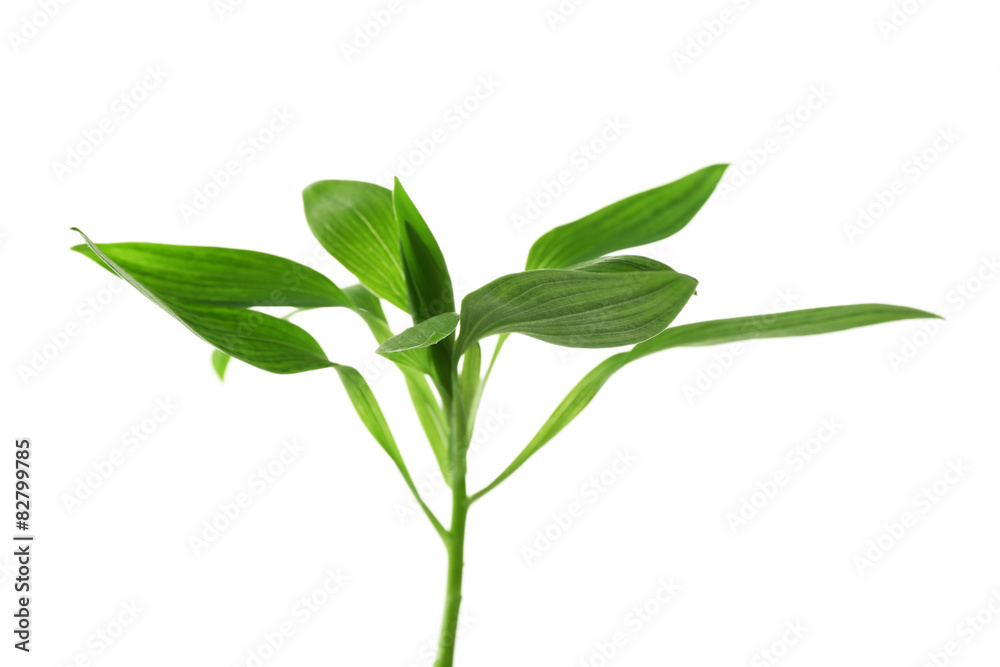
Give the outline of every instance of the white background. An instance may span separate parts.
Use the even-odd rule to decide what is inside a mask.
[[[208,347],[133,291],[110,292],[108,274],[67,248],[80,240],[67,228],[80,225],[96,242],[146,241],[259,249],[309,263],[324,259],[304,220],[299,192],[312,181],[334,177],[379,182],[397,170],[438,237],[461,295],[521,266],[532,241],[542,232],[623,197],[721,161],[752,174],[728,195],[717,194],[687,230],[645,251],[700,280],[699,291],[677,323],[826,305],[880,301],[934,310],[948,319],[929,332],[909,321],[821,337],[750,343],[734,358],[721,347],[670,351],[621,371],[583,415],[471,513],[465,596],[469,627],[459,640],[458,665],[758,665],[790,621],[807,628],[781,665],[920,664],[954,640],[959,651],[947,664],[994,665],[1000,650],[1000,617],[967,640],[959,625],[999,591],[997,376],[996,181],[1000,5],[984,0],[915,3],[891,31],[892,2],[670,2],[593,0],[555,22],[554,2],[403,2],[389,24],[348,58],[344,48],[388,2],[248,2],[222,13],[210,0],[150,4],[107,0],[63,4],[46,20],[34,0],[8,0],[2,15],[3,137],[0,264],[4,289],[3,435],[34,439],[34,653],[12,650],[10,558],[2,558],[3,665],[247,665],[266,635],[291,620],[296,632],[264,665],[428,665],[443,602],[445,552],[422,516],[399,517],[409,496],[390,462],[359,424],[333,372],[276,377],[235,362],[224,385],[211,372]],[[480,448],[471,458],[470,487],[484,486],[512,459],[570,387],[608,352],[566,352],[517,336],[506,347],[484,401]],[[435,468],[396,370],[374,371],[373,345],[362,324],[344,312],[314,312],[298,318],[334,359],[365,369],[418,480]],[[253,503],[198,556],[188,541],[243,491]],[[726,518],[780,469],[791,478],[736,532]],[[338,569],[350,580],[304,625],[292,607]],[[248,480],[292,438],[305,449],[259,496]],[[671,578],[683,589],[640,628],[625,617]],[[871,568],[856,562],[905,511],[917,519]],[[801,470],[785,459],[832,418],[842,427]],[[195,216],[181,213],[231,159],[241,171]],[[592,502],[582,489],[623,451],[637,460]],[[913,497],[945,474],[951,460],[969,469],[924,513]],[[571,527],[529,559],[526,549],[574,502],[584,508]],[[124,460],[86,499],[68,509],[66,500],[118,449]],[[858,236],[845,230],[898,179],[903,192]],[[267,126],[276,108],[295,116],[251,161],[244,142]],[[69,173],[58,167],[105,118],[112,130]],[[143,611],[105,651],[97,637],[134,601]],[[562,169],[573,180],[554,200],[539,196]],[[621,630],[628,642],[604,663],[598,647]],[[6,462],[1,487],[6,535],[13,481]],[[329,259],[317,265],[342,286],[353,280]],[[514,224],[531,200],[543,205],[529,225]],[[134,452],[121,439],[133,427],[148,431]],[[159,423],[152,421],[158,399],[177,406]],[[609,145],[597,140],[609,121],[621,128]],[[761,167],[745,161],[767,145],[774,149]],[[446,516],[446,495],[438,489],[429,501]],[[934,164],[912,170],[925,150]]]

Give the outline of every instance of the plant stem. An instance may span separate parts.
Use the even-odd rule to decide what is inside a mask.
[[[453,667],[455,648],[458,631],[460,608],[462,597],[462,583],[464,564],[464,553],[465,531],[469,502],[466,492],[464,474],[461,479],[456,481],[453,490],[453,502],[451,526],[447,542],[448,560],[448,573],[444,615],[439,643],[438,656],[434,667]]]

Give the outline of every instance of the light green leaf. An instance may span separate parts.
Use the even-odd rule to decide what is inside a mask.
[[[400,369],[403,374],[416,412],[443,474],[447,477],[447,447],[448,437],[447,422],[437,398],[431,390],[425,375],[429,373],[430,362],[427,353],[427,349],[419,348],[392,354],[390,358]],[[378,298],[362,285],[346,287],[343,291],[350,297],[372,332],[377,342],[381,343],[391,338],[392,334]]]
[[[625,365],[627,353],[619,353],[605,360],[586,375],[570,392],[559,405],[528,444],[505,470],[490,484],[472,496],[473,501],[485,495],[505,480],[542,447],[547,443],[586,408],[599,391],[615,372]]]
[[[385,321],[386,317],[380,299],[362,284],[348,286],[342,290],[349,297],[356,309],[360,310],[364,310],[374,315],[380,320]]]
[[[346,287],[344,291],[353,302],[356,312],[361,316],[368,326],[377,342],[383,343],[393,336],[378,298],[362,285]],[[418,371],[422,375],[430,372],[430,361],[426,349],[416,349],[396,353],[391,358],[398,366],[411,368]]]
[[[388,189],[373,184],[351,181],[328,180],[315,183],[306,188],[303,193],[305,213],[310,228],[321,245],[363,284],[377,295],[404,310],[408,310],[408,298],[400,251],[400,243],[393,207],[392,194]]]
[[[656,335],[670,324],[694,292],[698,281],[651,259],[632,256],[620,256],[602,259],[574,269],[540,269],[504,276],[469,294],[462,302],[461,325],[458,350],[463,351],[474,342],[493,334],[520,333],[561,346],[587,348],[612,347],[637,343]]]
[[[446,531],[429,508],[425,504],[416,488],[392,434],[390,428],[372,391],[362,375],[354,367],[337,364],[330,364],[336,369],[349,398],[366,428],[396,465],[410,490],[419,503],[441,537],[446,540]]]
[[[788,337],[823,334],[876,324],[908,319],[939,318],[936,314],[907,307],[879,304],[861,304],[855,305],[815,308],[774,314],[734,318],[689,324],[672,328],[649,340],[637,345],[630,351],[628,360],[632,361],[656,352],[671,348],[685,346],[703,346],[763,338]]]
[[[174,289],[176,282],[171,280],[150,280],[148,285],[121,266],[75,227],[85,241],[91,253],[84,253],[101,262],[197,335],[226,354],[269,372],[287,374],[329,367],[331,363],[315,339],[298,326],[264,313],[227,305],[214,305],[204,297],[194,301],[185,298],[191,294],[186,287]],[[233,289],[226,298],[236,302],[249,296],[238,296],[238,290]]]
[[[834,332],[863,326],[908,319],[938,318],[939,316],[918,309],[879,304],[858,305],[818,308],[768,315],[735,318],[697,323],[670,328],[653,338],[637,345],[631,351],[619,353],[605,360],[582,379],[559,405],[532,440],[504,472],[489,485],[474,495],[473,499],[481,497],[500,484],[582,412],[612,375],[628,363],[653,353],[680,346],[703,346],[754,339],[811,335]]]
[[[637,194],[610,205],[576,221],[558,227],[541,236],[530,249],[526,269],[553,268],[565,268],[589,261],[613,252],[659,241],[676,233],[692,219],[705,203],[716,187],[728,165],[721,164],[708,167],[666,185]]]
[[[100,245],[101,251],[117,265],[152,292],[162,297],[191,304],[243,307],[263,306],[322,307],[352,307],[349,298],[327,277],[310,268],[288,259],[256,251],[197,246],[170,245],[150,243],[112,243]],[[71,248],[110,269],[88,244],[81,244]]]
[[[450,484],[448,472],[448,450],[449,432],[446,417],[435,395],[431,390],[426,377],[410,368],[401,366],[410,396],[419,420],[437,461],[445,480]]]
[[[390,357],[397,353],[422,348],[430,347],[453,333],[458,325],[460,317],[455,313],[445,313],[423,321],[387,340],[378,347],[377,352],[384,356]]]
[[[221,382],[224,379],[226,370],[231,359],[231,356],[217,349],[212,351],[212,355],[211,358],[213,367]]]
[[[397,178],[394,183],[392,198],[409,298],[410,311],[415,324],[443,313],[454,312],[455,306],[451,280],[444,257],[430,229]]]
[[[463,355],[460,379],[460,387],[463,399],[471,415],[475,415],[477,407],[476,400],[479,393],[481,378],[480,378],[482,359],[480,344],[474,343]]]

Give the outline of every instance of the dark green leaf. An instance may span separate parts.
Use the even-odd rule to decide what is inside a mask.
[[[455,313],[444,313],[421,322],[382,343],[376,351],[380,354],[386,356],[416,349],[430,347],[453,333],[459,322],[459,315]]]
[[[668,237],[682,229],[695,215],[710,197],[728,165],[713,165],[666,185],[637,194],[610,205],[574,222],[557,227],[540,237],[530,249],[526,269],[553,268],[565,268],[589,261],[613,252],[652,243]]]
[[[410,312],[416,323],[444,313],[454,312],[455,306],[451,280],[442,252],[428,226],[397,178],[392,195],[392,201],[397,225],[404,271],[409,296]]]
[[[375,294],[404,310],[408,310],[408,299],[399,247],[400,242],[393,210],[392,192],[378,185],[360,182],[328,180],[315,183],[304,189],[303,196],[306,218],[315,237],[326,250]]]
[[[475,341],[497,333],[522,333],[560,346],[587,348],[612,347],[637,343],[656,335],[670,324],[694,292],[698,281],[651,259],[631,256],[609,257],[574,269],[540,269],[504,276],[469,294],[462,303],[459,351],[463,351]]]

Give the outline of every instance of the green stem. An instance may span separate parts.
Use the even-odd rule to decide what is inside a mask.
[[[448,573],[444,615],[438,649],[438,656],[434,667],[453,667],[462,597],[462,584],[464,564],[464,553],[465,531],[469,502],[466,492],[464,474],[460,480],[456,480],[453,490],[453,502],[451,528],[446,542],[448,554]]]

